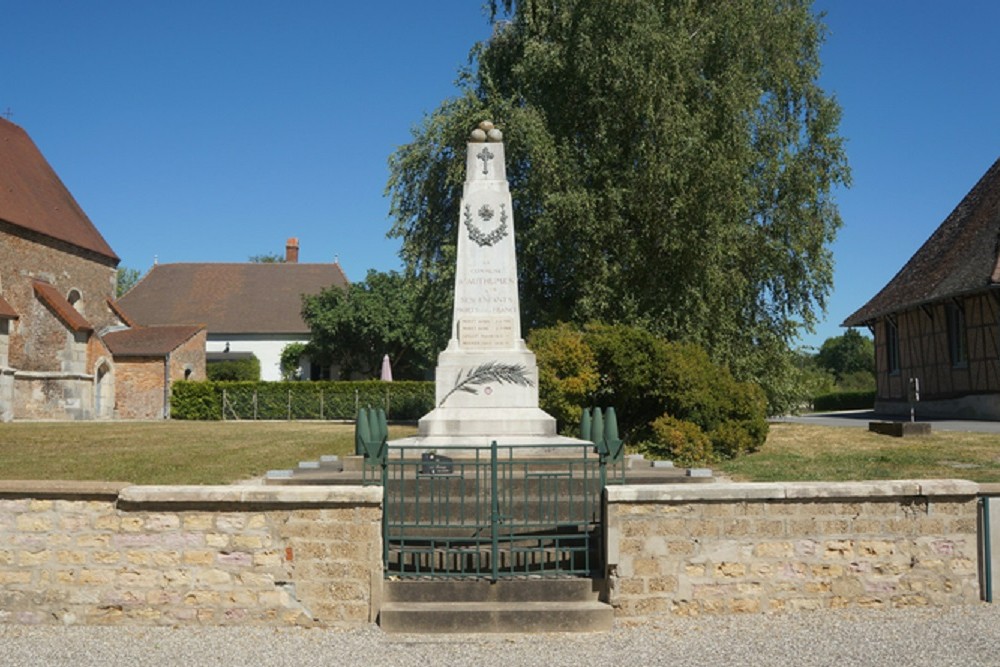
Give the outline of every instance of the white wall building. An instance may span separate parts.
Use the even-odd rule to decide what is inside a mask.
[[[298,240],[291,237],[286,248],[286,261],[277,263],[181,263],[156,265],[130,290],[117,301],[120,306],[135,322],[143,325],[166,324],[203,324],[208,330],[206,349],[210,361],[219,357],[219,353],[252,353],[260,360],[261,380],[273,381],[281,379],[280,354],[289,343],[309,341],[310,330],[301,316],[302,296],[317,294],[326,287],[347,288],[348,282],[339,264],[298,264]],[[317,375],[306,363],[301,376],[307,379]]]

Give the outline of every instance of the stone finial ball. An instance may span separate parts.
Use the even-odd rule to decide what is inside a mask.
[[[487,133],[494,128],[494,122],[487,120],[481,121],[478,127],[482,130]]]
[[[494,142],[501,142],[503,139],[503,134],[499,129],[493,128],[488,131],[486,135],[489,141]]]
[[[486,141],[487,136],[486,132],[481,129],[476,129],[472,130],[470,138],[472,142],[482,142]]]

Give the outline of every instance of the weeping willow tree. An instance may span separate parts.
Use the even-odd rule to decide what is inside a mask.
[[[474,47],[470,64],[460,75],[461,95],[445,101],[416,127],[412,141],[391,156],[388,188],[394,221],[389,235],[402,238],[402,256],[409,269],[437,280],[445,298],[453,269],[466,137],[478,121],[491,118],[504,131],[515,217],[523,320],[528,329],[560,322],[627,321],[666,337],[700,344],[741,378],[762,381],[774,403],[780,403],[790,341],[816,323],[832,285],[831,244],[841,223],[831,192],[850,180],[842,139],[838,136],[839,106],[818,84],[824,27],[806,0],[507,0],[492,3],[493,37]]]

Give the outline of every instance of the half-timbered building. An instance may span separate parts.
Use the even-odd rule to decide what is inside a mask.
[[[871,300],[844,321],[844,326],[866,326],[874,333],[877,377],[876,411],[893,414],[909,412],[914,381],[920,386],[916,411],[919,416],[1000,420],[1000,251],[1000,160],[996,162],[895,276]]]

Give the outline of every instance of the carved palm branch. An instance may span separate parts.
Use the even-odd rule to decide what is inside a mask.
[[[467,371],[464,375],[460,372],[456,380],[456,384],[444,397],[439,404],[440,408],[452,394],[459,391],[476,395],[479,386],[491,383],[504,384],[510,384],[529,387],[534,386],[533,381],[526,375],[526,367],[521,364],[506,364],[494,361],[489,361]]]

